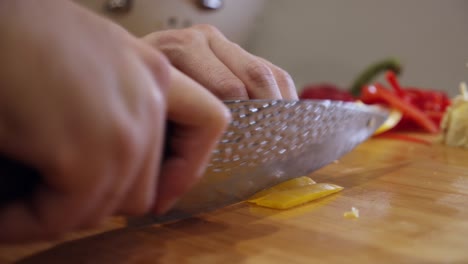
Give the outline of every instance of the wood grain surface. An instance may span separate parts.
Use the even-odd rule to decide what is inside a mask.
[[[329,165],[309,175],[316,181],[333,183],[346,187],[342,192],[320,200],[288,210],[274,210],[241,203],[207,214],[161,226],[149,226],[141,228],[124,228],[124,221],[118,218],[110,219],[100,229],[68,235],[63,241],[30,245],[0,247],[0,263],[203,263],[207,264],[214,263],[468,263],[468,150],[446,147],[436,143],[430,146],[411,142],[375,138],[367,141],[335,163]],[[348,211],[355,206],[360,212],[360,219],[344,219],[343,212]]]

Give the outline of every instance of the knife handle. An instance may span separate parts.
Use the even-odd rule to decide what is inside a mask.
[[[39,172],[33,168],[16,160],[10,159],[0,154],[0,208],[10,202],[17,200],[26,199],[30,197],[41,182],[42,178]]]

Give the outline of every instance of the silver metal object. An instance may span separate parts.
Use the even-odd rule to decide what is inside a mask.
[[[117,13],[122,14],[130,12],[132,7],[133,1],[134,0],[107,0],[104,6],[105,10],[111,13]],[[204,10],[208,10],[212,11],[221,9],[224,5],[224,0],[199,0],[198,3],[198,7]]]
[[[115,13],[126,13],[130,12],[133,2],[132,0],[107,0],[104,7],[108,12]]]
[[[224,3],[224,0],[199,0],[199,4],[201,8],[208,10],[217,10],[223,7]]]
[[[290,179],[308,174],[336,160],[370,137],[373,133],[386,119],[388,112],[380,109],[358,104],[324,100],[272,101],[255,100],[253,101],[235,101],[225,102],[232,112],[233,120],[214,152],[203,179],[164,216],[132,219],[130,225],[157,223],[188,217],[242,201],[261,190]]]

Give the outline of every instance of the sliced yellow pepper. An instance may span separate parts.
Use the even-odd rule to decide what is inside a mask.
[[[397,125],[400,121],[402,118],[402,112],[396,109],[391,109],[388,117],[384,123],[374,132],[374,135],[382,134],[382,133],[387,131],[391,129]]]
[[[388,110],[390,111],[390,112],[387,118],[383,124],[375,131],[373,135],[378,135],[383,133],[391,129],[397,125],[401,120],[403,115],[402,112],[394,108]],[[366,105],[359,100],[355,102],[359,105],[365,106]],[[376,105],[371,106],[373,107],[380,108],[384,108],[384,107]]]
[[[317,183],[319,184],[314,184],[296,187],[289,189],[279,191],[275,191],[270,193],[266,195],[250,201],[249,202],[257,204],[257,205],[277,209],[287,209],[293,207],[318,199],[340,191],[344,188],[337,185],[325,183]]]
[[[259,198],[275,192],[286,190],[293,188],[305,186],[315,184],[316,182],[311,179],[312,178],[306,176],[302,176],[302,177],[295,178],[281,183],[270,188],[259,192],[252,196],[248,201],[251,202]]]

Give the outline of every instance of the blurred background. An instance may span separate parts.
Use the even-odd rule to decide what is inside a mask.
[[[198,23],[208,23],[216,26],[233,41],[238,43],[250,52],[266,58],[288,71],[293,77],[299,91],[307,84],[327,82],[347,89],[358,74],[372,63],[390,57],[398,58],[404,68],[400,80],[404,85],[443,90],[451,96],[457,95],[459,83],[468,79],[468,0],[395,0],[391,1],[377,0],[241,0],[209,1],[187,0],[76,0],[122,25],[135,34],[141,36],[155,30],[186,27]]]

